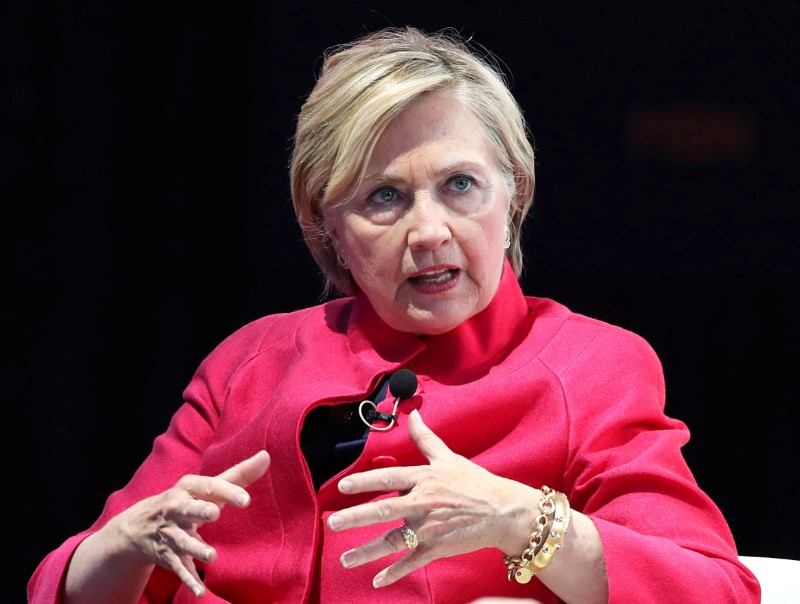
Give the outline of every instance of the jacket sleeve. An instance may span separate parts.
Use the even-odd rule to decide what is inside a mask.
[[[665,415],[665,389],[662,365],[647,341],[626,330],[610,327],[600,328],[594,338],[561,375],[569,419],[569,445],[565,481],[573,507],[592,518],[601,536],[608,576],[611,603],[654,602],[708,603],[710,597],[715,602],[743,603],[760,601],[760,588],[753,574],[739,561],[733,536],[721,511],[697,483],[685,461],[681,450],[690,437],[685,423]]]
[[[28,604],[61,604],[63,596],[63,584],[71,558],[79,544],[87,537],[100,529],[114,516],[139,501],[174,486],[180,477],[192,473],[200,473],[203,453],[212,440],[229,385],[239,369],[256,353],[265,318],[232,334],[203,361],[184,392],[184,402],[172,417],[168,429],[154,440],[152,450],[125,486],[108,497],[100,516],[88,529],[67,539],[39,563],[27,585]],[[169,602],[181,583],[173,574],[156,566],[141,602],[153,603]]]

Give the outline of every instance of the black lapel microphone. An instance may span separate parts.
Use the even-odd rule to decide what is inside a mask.
[[[418,378],[414,372],[406,368],[402,368],[395,372],[389,380],[388,388],[390,393],[395,399],[392,414],[388,414],[377,411],[377,406],[374,402],[367,400],[361,402],[358,409],[360,420],[372,430],[385,431],[393,427],[397,418],[397,409],[400,401],[410,398],[415,394],[418,384]],[[376,420],[381,420],[388,423],[385,427],[377,427],[371,423]],[[365,407],[368,407],[365,413]]]

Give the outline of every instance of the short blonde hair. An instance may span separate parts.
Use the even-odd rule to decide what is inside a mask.
[[[359,185],[378,139],[388,125],[402,110],[425,94],[434,91],[451,93],[473,111],[486,126],[488,135],[510,188],[510,216],[511,244],[507,253],[518,278],[522,270],[521,225],[534,199],[534,153],[521,109],[509,90],[505,77],[488,51],[479,51],[450,29],[428,34],[414,27],[383,29],[326,52],[318,80],[299,113],[290,168],[292,201],[305,241],[326,279],[326,295],[334,287],[347,296],[359,291],[349,272],[340,265],[325,222],[323,207],[346,199]]]

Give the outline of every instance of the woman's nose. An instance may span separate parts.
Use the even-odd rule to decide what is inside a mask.
[[[411,211],[407,214],[408,226],[408,244],[411,249],[436,249],[450,242],[452,238],[447,209],[440,203],[428,195],[416,195]]]

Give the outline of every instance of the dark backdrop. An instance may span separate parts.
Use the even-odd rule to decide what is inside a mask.
[[[557,299],[580,312],[620,324],[645,336],[663,359],[668,391],[667,412],[686,421],[694,435],[684,451],[697,478],[725,512],[743,554],[798,557],[798,445],[795,380],[800,332],[797,315],[799,207],[797,195],[798,16],[793,2],[585,3],[520,2],[332,3],[84,1],[55,3],[9,0],[2,5],[2,253],[4,272],[2,379],[5,431],[4,546],[7,576],[0,602],[24,601],[24,584],[43,555],[96,518],[109,491],[122,486],[169,420],[196,365],[225,335],[257,316],[318,303],[322,283],[292,216],[287,171],[294,116],[311,88],[323,49],[384,25],[453,26],[500,56],[530,124],[538,155],[537,194],[525,235],[525,292]]]

